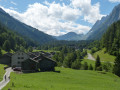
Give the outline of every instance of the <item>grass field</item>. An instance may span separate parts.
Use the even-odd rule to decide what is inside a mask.
[[[89,66],[91,64],[94,68],[95,64],[95,61],[87,59],[82,59],[81,65],[82,64],[84,64],[84,62],[87,62]]]
[[[42,72],[36,73],[24,74],[20,74],[12,73],[11,75],[11,79],[10,83],[2,90],[8,90],[9,87],[12,90],[120,90],[120,78],[110,73],[105,73],[107,74],[100,72],[80,70],[67,69],[63,68],[58,68],[56,69],[61,71],[61,73],[51,72]],[[12,81],[14,84],[14,86],[12,86]]]
[[[108,54],[109,53],[104,53],[105,50],[103,49],[93,54],[94,57],[96,58],[98,54],[100,56],[100,60],[103,61],[105,61],[114,62],[115,58],[116,57]]]
[[[0,82],[3,78],[3,76],[5,72],[4,67],[4,65],[0,64]]]

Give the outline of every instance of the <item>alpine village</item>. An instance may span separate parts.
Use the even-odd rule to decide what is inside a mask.
[[[120,90],[120,4],[120,0],[55,0],[51,1],[47,0],[13,0],[0,0],[0,90]]]

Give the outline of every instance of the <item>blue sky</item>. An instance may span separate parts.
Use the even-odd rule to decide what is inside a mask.
[[[61,35],[66,33],[69,32],[83,33],[85,34],[89,31],[96,21],[101,19],[102,17],[107,15],[110,14],[110,13],[114,7],[120,3],[120,0],[0,0],[0,6],[7,12],[12,16],[17,19],[26,24],[34,27],[48,34],[53,35]]]

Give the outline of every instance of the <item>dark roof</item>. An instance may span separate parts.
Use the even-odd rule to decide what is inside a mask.
[[[32,52],[34,55],[39,56],[40,54],[40,52]]]
[[[33,53],[29,52],[28,54],[30,57],[31,58],[38,57]]]
[[[37,56],[33,58],[32,59],[36,61],[40,61],[42,58],[40,54],[39,56]]]
[[[7,56],[12,57],[13,54],[11,53],[6,53],[2,56]]]
[[[47,57],[43,55],[41,55],[41,58],[46,58],[47,59],[51,61],[56,63],[56,61],[52,60],[52,59]],[[44,59],[40,59],[42,60]]]

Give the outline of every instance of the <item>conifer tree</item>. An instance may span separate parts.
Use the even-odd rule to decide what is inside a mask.
[[[114,66],[113,71],[114,74],[120,77],[120,54],[118,53],[116,57]]]
[[[97,68],[101,66],[100,58],[98,54],[96,59],[95,66],[95,70],[97,70]]]

